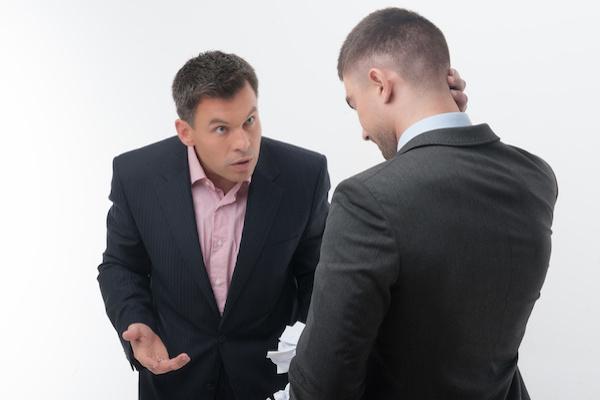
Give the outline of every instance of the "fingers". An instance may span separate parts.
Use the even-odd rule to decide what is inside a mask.
[[[468,98],[466,94],[462,91],[454,90],[451,89],[451,93],[453,98],[457,105],[460,111],[463,112],[467,109]]]
[[[458,72],[458,71],[453,68],[450,68],[448,75],[448,84],[450,88],[456,90],[460,91],[464,91],[466,87],[466,81],[463,80]]]
[[[126,331],[122,334],[123,339],[130,342],[133,350],[133,355],[141,365],[156,375],[170,372],[181,368],[189,362],[190,358],[186,353],[182,353],[171,359],[168,354],[165,346],[160,338],[146,325],[139,323],[135,323],[130,325]]]
[[[468,98],[464,91],[466,87],[466,83],[460,76],[457,70],[450,68],[448,75],[448,83],[452,96],[458,107],[461,112],[463,112],[467,109]]]
[[[185,353],[181,353],[176,357],[165,361],[168,363],[167,367],[170,368],[170,371],[176,370],[181,368],[190,362],[190,357]]]
[[[139,360],[141,364],[149,370],[156,375],[163,374],[180,369],[184,366],[190,362],[190,358],[187,354],[183,353],[172,359],[154,359],[148,358],[143,362]]]

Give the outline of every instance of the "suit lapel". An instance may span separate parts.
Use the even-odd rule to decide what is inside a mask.
[[[224,312],[222,322],[227,318],[256,267],[257,261],[262,251],[266,238],[273,223],[281,201],[283,189],[274,182],[278,174],[276,167],[271,163],[263,142],[259,161],[253,175],[249,190],[243,231],[236,265],[229,290]]]
[[[164,211],[172,233],[191,275],[199,286],[211,309],[219,316],[219,313],[204,263],[199,240],[192,199],[190,178],[187,157],[187,148],[181,145],[173,158],[166,161],[165,170],[156,180],[156,190],[161,205]]]

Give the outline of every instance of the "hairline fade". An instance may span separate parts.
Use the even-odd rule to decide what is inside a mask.
[[[443,83],[450,67],[450,59],[447,43],[441,30],[428,20],[415,12],[399,8],[386,8],[369,14],[355,26],[345,39],[339,54],[337,68],[338,75],[341,81],[346,73],[367,61],[380,59],[390,59],[405,78],[414,83],[424,84]]]

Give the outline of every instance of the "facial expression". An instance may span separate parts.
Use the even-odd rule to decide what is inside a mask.
[[[346,92],[346,101],[351,108],[357,112],[360,123],[363,129],[363,139],[372,141],[378,146],[385,159],[390,159],[396,154],[397,150],[398,140],[392,125],[384,109],[384,99],[382,99],[380,88],[374,82],[362,81],[356,73],[344,75],[343,80]]]
[[[180,139],[186,145],[194,147],[204,171],[213,184],[226,192],[238,183],[248,179],[254,171],[258,160],[261,140],[261,129],[257,106],[257,97],[251,86],[247,83],[232,99],[210,98],[202,99],[195,111],[193,127],[183,120],[176,120],[176,126]]]

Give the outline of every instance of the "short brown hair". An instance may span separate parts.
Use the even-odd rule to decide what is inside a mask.
[[[183,67],[177,72],[172,85],[172,93],[179,117],[193,126],[194,113],[197,106],[203,98],[219,98],[228,99],[233,97],[248,82],[258,96],[258,81],[254,69],[242,58],[234,54],[229,54],[218,51],[207,51],[187,61]]]
[[[372,13],[363,19],[349,34],[343,44],[338,59],[338,75],[341,81],[344,74],[358,63],[370,57],[379,56],[390,56],[406,78],[414,82],[425,83],[431,79],[445,77],[450,67],[450,58],[447,44],[443,34],[435,25],[415,12],[399,8],[386,8]]]

